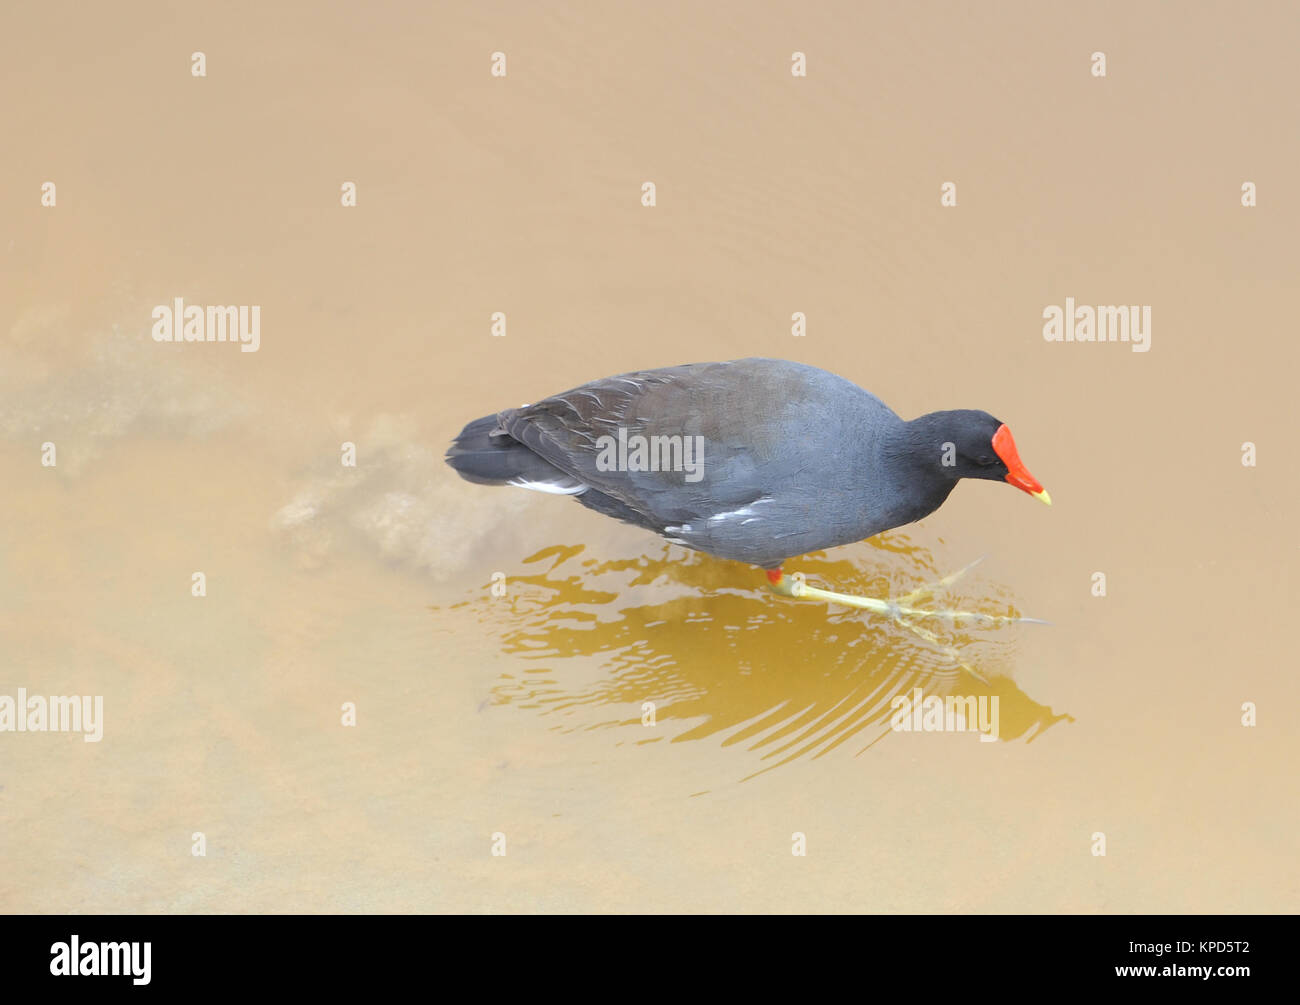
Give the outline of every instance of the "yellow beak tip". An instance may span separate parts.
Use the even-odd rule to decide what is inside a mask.
[[[1051,498],[1046,489],[1036,493],[1031,494],[1050,507],[1052,503]]]

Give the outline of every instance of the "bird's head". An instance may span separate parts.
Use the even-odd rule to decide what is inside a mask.
[[[976,410],[956,410],[932,414],[943,417],[936,431],[941,438],[939,462],[941,469],[954,479],[973,478],[1004,481],[1050,505],[1050,496],[1040,483],[1031,475],[1019,456],[1016,444],[1007,425],[988,413]]]

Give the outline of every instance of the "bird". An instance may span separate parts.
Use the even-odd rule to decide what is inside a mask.
[[[906,421],[876,396],[849,380],[809,364],[770,358],[748,358],[635,371],[595,380],[517,408],[509,408],[469,422],[453,440],[444,460],[468,482],[570,496],[591,510],[646,529],[686,548],[760,567],[772,592],[788,597],[827,601],[895,616],[980,616],[967,612],[935,611],[881,598],[860,597],[817,588],[783,570],[793,557],[846,545],[922,519],[939,508],[962,479],[1002,481],[1050,505],[1050,495],[1024,466],[1009,427],[986,411],[967,409],[934,411]],[[966,570],[940,581],[948,584]]]

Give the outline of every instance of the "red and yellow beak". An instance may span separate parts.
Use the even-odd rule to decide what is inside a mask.
[[[1015,443],[1009,428],[1004,424],[999,427],[992,440],[993,448],[1008,470],[1005,480],[1010,484],[1024,491],[1045,503],[1051,505],[1050,495],[1043,487],[1028,471],[1019,457]]]

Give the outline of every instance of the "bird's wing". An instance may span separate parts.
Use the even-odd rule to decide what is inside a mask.
[[[758,468],[764,460],[763,444],[739,434],[745,425],[744,407],[737,402],[735,380],[719,381],[720,369],[738,364],[710,363],[635,372],[598,380],[500,415],[501,428],[551,464],[585,484],[620,501],[660,526],[679,525],[750,505],[762,497],[763,487]],[[678,470],[610,470],[609,460],[616,454],[621,431],[631,446],[637,436],[667,457],[675,447],[683,464]]]

